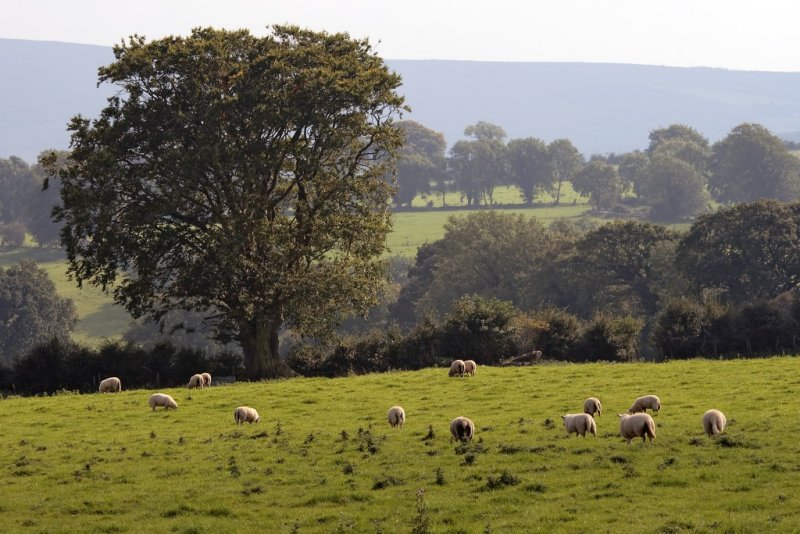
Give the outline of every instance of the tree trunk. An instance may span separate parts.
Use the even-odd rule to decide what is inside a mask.
[[[239,339],[243,350],[246,375],[249,380],[258,380],[268,378],[284,378],[298,375],[280,358],[278,334],[282,321],[278,316],[271,316],[259,311],[254,317],[240,324]]]

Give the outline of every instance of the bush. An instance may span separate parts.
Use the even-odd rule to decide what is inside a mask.
[[[630,316],[618,317],[605,314],[599,314],[594,316],[585,329],[582,336],[580,346],[581,355],[575,360],[588,361],[635,361],[638,356],[638,340],[643,324],[641,320]]]
[[[707,314],[706,307],[700,303],[684,298],[670,301],[662,312],[656,317],[654,329],[651,338],[652,345],[658,350],[664,359],[687,358],[696,356],[703,352],[710,334],[711,322]]]
[[[0,224],[0,245],[3,245],[13,247],[21,247],[25,241],[26,231],[25,226],[19,223],[13,223],[9,224]]]
[[[552,307],[535,312],[532,318],[547,325],[537,332],[536,348],[542,351],[544,358],[556,360],[568,360],[572,359],[578,347],[580,340],[580,334],[583,328],[582,322],[578,317],[558,308]]]
[[[794,296],[788,292],[770,300],[762,300],[746,305],[733,314],[732,321],[735,342],[734,351],[748,354],[759,353],[774,353],[786,350],[796,351],[800,334],[800,324],[798,320],[798,311],[800,307]]]
[[[446,317],[442,333],[442,347],[446,347],[447,353],[443,355],[450,358],[472,359],[481,364],[489,364],[498,362],[514,355],[515,350],[512,335],[511,319],[519,312],[510,302],[475,295],[460,298],[455,304],[452,312]]]

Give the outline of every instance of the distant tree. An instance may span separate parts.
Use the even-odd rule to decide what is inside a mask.
[[[649,137],[650,143],[646,151],[648,155],[652,155],[661,145],[667,142],[678,140],[682,140],[696,145],[702,149],[709,150],[709,141],[696,130],[684,124],[673,124],[668,127],[655,129],[650,132]]]
[[[713,145],[712,174],[709,181],[711,192],[720,202],[750,202],[763,198],[769,198],[784,201],[795,200],[800,194],[800,161],[788,152],[781,140],[764,127],[757,124],[745,123],[736,127],[722,140]]]
[[[772,200],[763,200],[755,203],[742,204],[700,216],[680,242],[676,258],[677,264],[686,277],[693,282],[695,291],[703,289],[718,289],[724,291],[731,302],[738,303],[771,298],[783,292],[796,289],[800,281],[800,203],[782,204]]]
[[[291,375],[292,371],[279,356],[278,335],[285,323],[307,333],[326,331],[338,320],[372,305],[386,273],[382,256],[390,223],[391,188],[383,178],[390,174],[403,138],[394,121],[403,104],[400,75],[392,74],[365,39],[274,25],[265,37],[254,37],[246,30],[195,29],[189,37],[169,37],[148,43],[139,35],[114,48],[116,62],[100,69],[100,80],[120,87],[94,122],[77,115],[70,123],[72,152],[66,166],[59,168],[54,156],[46,160],[48,172],[59,172],[62,204],[56,211],[71,273],[79,284],[87,282],[108,291],[136,317],[146,316],[159,320],[172,308],[216,312],[215,330],[221,340],[237,339],[242,347],[249,379]]]
[[[485,205],[491,205],[495,187],[505,181],[506,175],[505,165],[506,161],[504,140],[506,136],[505,131],[499,126],[481,121],[466,128],[464,134],[474,139],[468,140],[461,140],[455,143],[451,149],[448,163],[455,186],[466,195],[468,205],[477,205],[482,199]]]
[[[609,164],[599,160],[595,160],[586,165],[573,177],[572,182],[574,188],[583,195],[588,196],[590,204],[599,209],[609,209],[620,201],[625,186],[615,166]]]
[[[648,163],[649,159],[645,153],[638,151],[627,153],[621,156],[618,166],[618,172],[624,184],[626,189],[632,189],[638,197],[640,195],[641,173],[644,168]]]
[[[705,209],[709,198],[705,176],[694,167],[681,159],[666,154],[659,150],[640,171],[639,185],[639,195],[642,200],[653,207],[653,215],[660,220],[673,220],[680,219],[694,215]]]
[[[574,256],[562,275],[575,296],[570,307],[586,317],[600,311],[645,316],[655,313],[659,299],[657,289],[662,271],[657,262],[656,252],[662,244],[678,241],[678,234],[658,225],[629,221],[609,223],[589,232],[577,242]]]
[[[556,187],[556,193],[555,204],[559,205],[562,185],[564,181],[571,181],[575,175],[583,167],[583,158],[569,139],[557,139],[548,145],[554,176]]]
[[[62,224],[54,221],[51,216],[54,209],[60,202],[61,183],[58,176],[47,172],[40,163],[31,167],[33,176],[38,186],[27,203],[25,219],[27,228],[40,245],[53,245],[59,242]],[[59,165],[64,164],[69,156],[67,151],[52,152]]]
[[[538,139],[530,137],[523,139],[515,139],[510,141],[507,146],[508,168],[511,182],[519,187],[527,204],[531,204],[537,195],[552,190],[554,185],[554,175],[551,158],[546,144]]]
[[[53,339],[66,340],[77,324],[78,318],[72,301],[58,296],[54,284],[50,279],[46,271],[37,267],[34,261],[24,261],[4,269],[0,268],[0,358],[2,362],[8,364],[37,344]]]
[[[405,137],[404,145],[400,151],[397,166],[397,190],[395,194],[395,202],[399,205],[409,204],[417,194],[430,192],[431,181],[441,182],[444,178],[445,156],[446,142],[443,134],[434,131],[414,121],[401,121],[396,124],[403,130]]]
[[[26,235],[26,227],[20,223],[10,223],[8,224],[0,224],[0,246],[20,247],[24,243]]]
[[[34,193],[42,186],[38,185],[31,168],[25,161],[17,157],[13,156],[8,159],[0,159],[0,222],[11,223],[25,223],[27,208]]]
[[[160,343],[169,343],[177,347],[190,348],[199,350],[204,354],[213,354],[225,351],[241,353],[240,347],[231,343],[227,344],[220,343],[216,340],[211,323],[205,315],[196,311],[176,310],[171,311],[164,316],[163,320],[158,322],[146,320],[142,318],[131,323],[123,335],[123,340],[149,349]]]

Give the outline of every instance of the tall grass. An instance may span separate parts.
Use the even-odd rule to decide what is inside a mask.
[[[302,379],[223,386],[204,390],[168,389],[180,405],[178,411],[150,411],[146,403],[151,391],[7,399],[0,401],[0,488],[0,531],[95,532],[249,532],[423,532],[675,532],[682,531],[733,532],[800,531],[800,458],[793,434],[800,383],[797,358],[782,357],[758,360],[673,362],[664,364],[572,364],[509,368],[479,368],[475,378],[448,378],[446,368],[335,379]],[[656,442],[627,446],[618,435],[617,416],[636,396],[649,393],[661,396]],[[604,406],[596,438],[567,437],[561,425],[561,414],[579,411],[585,397],[599,396]],[[710,439],[702,435],[701,415],[712,406],[727,414],[730,426],[721,437]],[[463,414],[476,422],[476,438],[463,447],[449,441],[449,420]],[[259,409],[261,423],[236,427],[232,410],[243,403]],[[390,429],[385,413],[394,403],[404,406],[408,419],[403,429]]]

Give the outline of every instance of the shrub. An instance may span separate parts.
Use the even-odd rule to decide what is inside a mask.
[[[460,298],[455,304],[452,312],[446,317],[442,333],[443,346],[448,348],[447,357],[456,357],[473,359],[480,364],[494,363],[514,355],[511,320],[518,312],[511,302],[474,295]]]
[[[642,320],[628,316],[618,317],[600,313],[594,316],[585,329],[581,341],[581,355],[577,360],[588,361],[635,361],[638,356],[638,339],[643,325]]]
[[[542,351],[544,358],[558,360],[571,360],[580,342],[580,333],[582,329],[582,322],[578,317],[558,308],[550,307],[533,313],[533,318],[547,326],[536,332],[536,348]]]
[[[651,339],[653,345],[665,359],[694,357],[701,353],[705,346],[710,333],[711,322],[707,315],[705,306],[693,300],[681,298],[669,302],[662,312],[655,318],[655,324]]]

